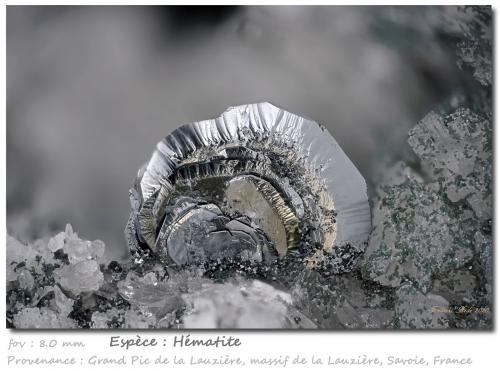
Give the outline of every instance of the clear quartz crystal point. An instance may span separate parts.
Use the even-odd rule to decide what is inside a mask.
[[[326,129],[312,120],[298,116],[267,103],[258,103],[229,108],[218,118],[182,125],[158,143],[149,161],[141,168],[130,192],[132,211],[126,229],[127,242],[134,256],[139,260],[145,254],[155,254],[167,264],[181,265],[201,265],[211,261],[232,260],[244,261],[256,264],[268,263],[290,255],[299,256],[305,264],[312,266],[326,265],[335,273],[349,271],[356,257],[364,251],[371,224],[365,181],[356,168]]]

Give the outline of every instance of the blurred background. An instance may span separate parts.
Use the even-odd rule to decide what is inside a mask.
[[[456,92],[477,90],[479,82],[457,65],[457,42],[467,10],[451,7],[232,7],[222,6],[200,7],[104,7],[8,6],[7,11],[7,231],[24,241],[51,235],[70,222],[82,238],[103,240],[108,246],[108,255],[117,258],[127,256],[123,231],[129,212],[128,190],[139,168],[149,157],[156,143],[180,124],[216,117],[229,106],[266,101],[325,125],[372,186],[373,171],[381,160],[405,145],[408,130],[429,111]]]

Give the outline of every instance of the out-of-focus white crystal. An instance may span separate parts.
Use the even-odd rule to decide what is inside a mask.
[[[7,234],[6,241],[6,273],[7,281],[13,281],[17,280],[18,274],[15,270],[16,265],[24,261],[29,261],[34,259],[36,255],[25,245],[21,243],[16,239],[8,235]]]
[[[48,247],[50,251],[55,252],[58,250],[62,249],[64,245],[66,237],[66,233],[64,232],[60,232],[55,236],[50,239],[48,243]]]
[[[86,260],[94,259],[99,260],[104,255],[105,247],[104,243],[102,241],[96,240],[92,242],[80,239],[77,234],[73,232],[71,225],[67,223],[65,232],[60,232],[49,240],[48,245],[49,250],[54,253],[57,251],[62,249],[66,255],[67,253],[70,264],[74,264]]]
[[[22,269],[18,276],[18,281],[21,288],[30,290],[33,289],[34,283],[34,279],[32,275],[28,270],[24,269]]]
[[[257,280],[249,281],[240,280],[236,283],[212,284],[208,285],[203,289],[192,294],[183,296],[188,308],[183,320],[185,328],[276,328],[291,327],[292,323],[288,318],[288,308],[292,301],[290,294],[278,290],[267,284]]]
[[[175,310],[182,305],[181,292],[184,283],[176,278],[163,281],[159,281],[156,277],[155,273],[151,272],[142,277],[134,272],[129,272],[125,280],[118,283],[117,287],[121,296],[134,306],[150,314],[156,315],[158,319],[167,313]]]
[[[53,260],[50,251],[43,251],[43,241],[37,241],[34,243],[25,245],[7,234],[6,247],[6,262],[7,280],[12,281],[16,280],[18,276],[16,272],[16,268],[19,264],[23,265],[24,264],[27,269],[35,268],[35,270],[40,272],[40,263],[42,260],[51,263]]]
[[[134,329],[142,329],[151,328],[155,327],[156,323],[156,317],[147,313],[143,313],[138,310],[131,310],[126,311],[124,315],[124,321],[123,328]]]
[[[122,316],[123,312],[116,309],[117,308],[113,308],[105,312],[93,312],[91,319],[91,327],[98,329],[105,329],[110,327],[110,322],[114,321],[118,318]]]
[[[170,293],[163,284],[158,287],[158,281],[153,273],[146,274],[143,278],[134,272],[129,272],[125,280],[118,283],[119,293],[130,302],[139,306],[143,306],[157,308],[164,306],[166,301],[168,301],[168,296]]]
[[[103,256],[104,252],[104,244],[100,241],[94,241],[94,242],[70,239],[65,243],[63,250],[68,256],[70,263],[73,264],[83,261],[92,259],[99,260]]]
[[[62,316],[68,316],[73,309],[74,301],[66,296],[56,284],[54,287],[54,297],[53,302],[52,304],[55,310]]]
[[[55,272],[56,276],[59,278],[59,282],[63,288],[70,291],[75,294],[78,294],[82,292],[98,290],[104,281],[104,277],[99,268],[99,264],[94,260],[86,260],[73,265],[64,266]]]
[[[73,231],[72,225],[68,223],[65,228],[65,233],[68,238],[78,238],[77,234]]]
[[[13,323],[16,328],[22,328],[26,329],[33,328],[47,329],[60,328],[73,328],[77,327],[75,321],[59,314],[52,310],[47,308],[36,308],[25,308],[14,316]]]

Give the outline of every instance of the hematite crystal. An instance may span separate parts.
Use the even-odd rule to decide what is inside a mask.
[[[127,242],[133,255],[139,259],[145,254],[155,253],[165,264],[181,265],[198,265],[225,260],[250,262],[254,264],[267,264],[289,255],[297,256],[310,266],[325,266],[335,273],[349,271],[356,256],[363,252],[370,228],[370,212],[364,179],[327,130],[315,122],[280,109],[268,103],[258,103],[230,108],[218,118],[180,126],[158,144],[148,163],[140,169],[133,187],[130,192],[132,211],[126,230]]]

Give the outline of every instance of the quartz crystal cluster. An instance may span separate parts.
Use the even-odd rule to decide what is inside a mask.
[[[100,268],[99,263],[103,256],[105,248],[103,241],[83,241],[73,231],[70,225],[67,225],[65,232],[61,232],[49,240],[39,240],[32,244],[25,245],[7,235],[7,286],[8,292],[7,301],[9,305],[7,319],[14,327],[23,328],[53,328],[78,327],[77,321],[69,316],[73,309],[76,297],[80,296],[84,293],[97,291],[104,284],[104,276]],[[10,317],[15,313],[15,317]]]
[[[223,282],[205,277],[197,270],[172,271],[157,262],[148,261],[137,264],[132,263],[120,264],[115,261],[103,263],[104,244],[100,241],[88,241],[79,239],[68,224],[65,232],[61,232],[49,240],[38,240],[31,244],[24,244],[9,236],[7,240],[7,323],[9,327],[24,328],[211,328],[316,328],[315,324],[295,308],[291,295],[259,280],[247,279],[237,275]]]

